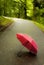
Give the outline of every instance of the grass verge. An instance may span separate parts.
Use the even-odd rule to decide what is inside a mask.
[[[11,19],[5,18],[0,16],[0,26],[7,26],[9,24],[13,22],[13,20]]]
[[[40,23],[36,22],[33,23],[37,25],[35,26],[38,26],[44,33],[44,25]]]
[[[12,22],[13,24],[13,20],[11,19],[10,19],[0,16],[0,30],[4,29],[10,25]]]

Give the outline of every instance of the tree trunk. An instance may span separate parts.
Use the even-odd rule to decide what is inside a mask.
[[[27,13],[26,4],[26,0],[25,0],[24,7],[24,13],[26,19],[27,17]]]

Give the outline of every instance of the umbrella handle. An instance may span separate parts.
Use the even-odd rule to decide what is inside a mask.
[[[22,55],[22,51],[24,47],[22,45],[22,47],[18,53],[17,54],[18,57],[21,57]]]

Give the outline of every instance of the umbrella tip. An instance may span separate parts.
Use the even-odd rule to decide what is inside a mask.
[[[16,36],[18,39],[20,37],[19,33],[17,33]]]
[[[18,33],[16,35],[18,38]]]

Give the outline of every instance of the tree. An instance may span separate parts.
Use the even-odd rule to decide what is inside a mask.
[[[44,0],[34,0],[33,3],[33,7],[34,5],[33,10],[34,19],[38,21],[36,22],[43,23],[44,25]]]

